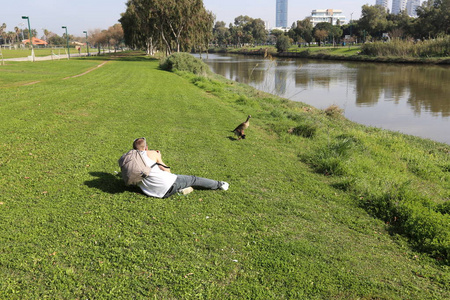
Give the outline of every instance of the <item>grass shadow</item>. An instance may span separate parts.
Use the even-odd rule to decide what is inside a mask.
[[[90,172],[90,175],[98,178],[88,181],[83,182],[85,185],[91,188],[95,188],[107,193],[113,194],[117,194],[122,193],[126,191],[136,192],[140,192],[140,189],[136,187],[126,187],[120,175],[116,175],[104,172]]]

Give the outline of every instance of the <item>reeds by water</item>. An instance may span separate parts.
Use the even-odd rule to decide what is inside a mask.
[[[432,40],[416,41],[395,39],[389,42],[383,42],[367,43],[362,46],[361,50],[361,54],[372,56],[383,56],[406,57],[446,57],[450,56],[450,36],[444,36],[446,37],[437,38]]]

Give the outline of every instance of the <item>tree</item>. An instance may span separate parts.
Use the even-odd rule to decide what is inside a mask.
[[[278,29],[274,29],[272,30],[271,31],[271,35],[275,36],[277,38],[285,33],[283,32],[285,31]]]
[[[421,38],[432,37],[436,37],[442,35],[450,35],[450,0],[428,0],[418,7],[417,11],[418,19],[416,25],[415,31],[417,37]]]
[[[123,38],[124,34],[121,24],[116,24],[110,27],[109,27],[107,32],[108,44],[114,47],[115,51],[116,50],[119,44],[123,42]]]
[[[225,22],[221,21],[217,21],[213,29],[213,41],[214,41],[216,45],[223,46],[228,44],[230,36],[230,32],[228,28],[226,26]]]
[[[43,29],[44,36],[41,38],[46,41],[47,41],[48,37],[49,37],[50,31],[46,29]]]
[[[287,51],[291,45],[290,40],[290,39],[287,35],[283,34],[277,40],[276,44],[277,52],[279,52],[279,53]]]
[[[317,42],[319,42],[319,47],[327,38],[327,37],[331,36],[334,29],[332,24],[328,22],[321,22],[317,24],[316,25],[313,30],[313,34]]]
[[[314,36],[319,43],[319,46],[321,46],[321,45],[328,36],[329,32],[323,29],[316,29],[318,30],[314,30]]]
[[[265,22],[261,19],[253,19],[251,22],[251,33],[253,37],[256,42],[261,44],[265,42],[266,41],[268,36],[268,32],[265,28]]]
[[[47,38],[47,42],[51,45],[65,45],[66,43],[66,39],[56,34],[52,33],[50,34],[49,34]]]
[[[128,0],[126,12],[121,15],[120,22],[123,28],[125,37],[125,43],[132,47],[141,47],[145,45],[148,54],[153,54],[155,45],[159,49],[164,49],[167,54],[177,51],[187,50],[196,43],[208,44],[211,35],[214,18],[212,14],[204,8],[202,0]]]
[[[336,39],[340,39],[343,33],[341,26],[335,25],[330,24],[332,23],[326,22],[322,22],[317,24],[314,28],[314,35],[319,42],[324,41],[327,37],[333,41],[333,45],[335,45],[335,41]],[[327,35],[323,37],[326,31]],[[317,34],[315,33],[318,32]]]
[[[386,32],[387,28],[389,27],[389,23],[387,19],[387,13],[385,9],[380,5],[368,6],[370,5],[363,5],[362,8],[361,18],[359,19],[358,23],[361,30],[364,30],[372,36],[377,37],[381,37],[382,33]]]
[[[414,26],[415,18],[409,16],[405,9],[398,14],[388,14],[387,16],[388,26],[386,30],[391,38],[401,38],[412,37],[414,34]]]
[[[313,27],[310,18],[306,18],[300,21],[297,21],[296,25],[297,26],[293,29],[297,37],[301,38],[304,41],[309,45],[313,40]]]

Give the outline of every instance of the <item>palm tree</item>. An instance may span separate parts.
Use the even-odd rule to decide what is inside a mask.
[[[44,32],[44,36],[45,36],[44,40],[47,41],[48,37],[48,36],[50,33],[50,31],[46,29],[42,28],[43,32]]]
[[[17,25],[15,28],[14,26],[15,36],[15,41],[20,42],[20,38],[19,37],[20,33],[20,29]]]

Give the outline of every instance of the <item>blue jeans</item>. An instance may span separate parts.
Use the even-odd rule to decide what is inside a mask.
[[[218,189],[222,186],[222,182],[205,178],[193,176],[194,175],[177,175],[177,178],[175,182],[169,190],[164,196],[163,198],[167,198],[176,193],[180,190],[188,187],[192,187],[198,189],[207,189],[214,190]]]

